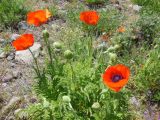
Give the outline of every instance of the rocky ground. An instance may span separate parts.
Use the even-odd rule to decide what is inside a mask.
[[[8,120],[14,119],[13,114],[17,112],[20,108],[23,108],[27,106],[27,104],[36,102],[37,101],[36,96],[31,90],[34,82],[35,73],[33,72],[32,65],[34,64],[33,61],[32,57],[28,50],[24,50],[26,51],[16,51],[18,52],[13,51],[9,53],[0,52],[0,116],[1,120],[3,119]],[[67,26],[64,19],[60,18],[56,19],[52,18],[48,23],[41,26],[42,27],[35,28],[27,26],[26,22],[22,20],[19,24],[20,29],[19,32],[11,33],[9,31],[4,33],[0,33],[0,41],[1,47],[4,43],[6,38],[13,39],[22,33],[32,33],[35,35],[36,41],[34,45],[31,48],[32,51],[39,61],[39,62],[43,63],[44,58],[44,48],[42,36],[42,31],[45,27],[50,33],[51,37],[51,41],[57,41],[61,31],[61,28],[63,28]],[[121,11],[127,16],[127,18],[124,22],[124,26],[128,27],[138,19],[138,13],[141,7],[137,5],[133,5],[130,1],[131,0],[109,0],[111,1],[113,6],[114,6]],[[44,1],[48,0],[43,0],[38,2],[28,1],[27,4],[34,4],[33,8],[38,9],[46,7],[50,6],[49,5],[49,4]],[[64,10],[65,5],[69,4],[67,1],[63,0],[57,4],[57,8],[63,13],[65,12],[65,8]],[[51,2],[50,5],[54,3]],[[150,113],[145,113],[148,114]]]

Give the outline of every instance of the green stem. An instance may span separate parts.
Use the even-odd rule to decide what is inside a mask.
[[[50,61],[50,63],[52,71],[52,80],[55,74],[55,67],[53,61],[53,57],[55,58],[56,64],[57,62],[57,61],[55,53],[53,52],[52,52],[50,44],[48,41],[48,38],[44,36],[44,39],[47,49]],[[52,53],[54,53],[53,55],[55,56],[52,57]]]
[[[90,39],[88,43],[89,55],[90,56],[92,57],[93,49],[92,43],[92,39],[93,39],[91,35],[89,33],[89,37]]]
[[[50,45],[48,42],[48,38],[46,37],[44,37],[45,44],[46,44],[49,56],[51,64],[53,64],[52,55],[52,53]]]
[[[30,48],[29,49],[29,50],[33,58],[36,65],[36,68],[38,76],[40,77],[40,70],[38,64],[38,62]]]
[[[71,62],[69,62],[71,68],[72,74],[72,81],[73,83],[74,76],[74,72],[73,67]]]
[[[72,71],[71,75],[72,73],[71,78],[71,85],[73,84],[74,85],[73,89],[75,89],[75,80],[74,82],[75,78],[75,75],[73,67],[71,61],[69,61],[69,62],[71,69],[71,73]],[[71,87],[72,87],[73,86],[71,86]]]

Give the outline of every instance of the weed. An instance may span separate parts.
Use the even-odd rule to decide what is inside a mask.
[[[23,19],[24,19],[25,16],[27,12],[27,10],[24,6],[24,0],[11,0],[13,1],[7,0],[2,0],[0,3],[0,24],[1,22],[0,27],[2,28],[6,28],[10,27],[12,28],[16,28],[17,23]]]

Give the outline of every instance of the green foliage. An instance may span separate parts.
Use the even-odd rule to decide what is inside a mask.
[[[95,54],[95,59],[93,58],[93,54],[94,50],[91,44],[93,39],[91,36],[81,36],[80,33],[81,29],[71,28],[66,30],[67,37],[64,36],[66,44],[57,51],[54,43],[54,48],[51,47],[47,37],[43,36],[47,47],[48,55],[46,63],[44,69],[41,70],[40,74],[37,74],[37,81],[35,89],[38,94],[43,96],[47,102],[48,108],[46,109],[41,101],[38,105],[33,105],[27,109],[29,116],[33,119],[43,119],[47,120],[52,119],[63,119],[67,120],[72,119],[78,120],[91,119],[121,120],[125,119],[129,119],[130,116],[128,112],[128,100],[130,95],[129,91],[126,90],[123,92],[118,93],[110,92],[110,90],[106,89],[102,83],[101,75],[104,71],[106,69],[107,63],[104,59],[107,59],[107,55],[103,55],[103,53]],[[69,48],[72,52],[73,51],[71,59],[65,59],[64,51]],[[75,34],[69,34],[73,32]],[[65,99],[68,95],[67,100]]]
[[[27,12],[27,10],[24,6],[24,0],[2,0],[0,3],[0,24],[1,22],[0,27],[2,28],[15,27],[20,20],[21,22],[22,18],[23,20]]]
[[[115,32],[118,27],[124,18],[124,17],[119,11],[114,8],[107,6],[109,7],[105,10],[100,11],[100,20],[97,27],[98,31],[105,32]]]
[[[159,41],[160,33],[159,35],[160,25],[160,19],[159,14],[160,10],[158,6],[160,6],[160,1],[158,0],[133,0],[138,4],[144,6],[144,8],[142,9],[140,18],[137,23],[140,33],[142,37],[141,42],[141,52],[146,53],[141,55],[142,56],[143,56],[141,60],[139,60],[138,64],[142,64],[140,68],[137,69],[137,73],[135,77],[136,82],[137,86],[137,90],[138,90],[142,93],[144,93],[147,98],[147,100],[151,101],[158,102],[160,101],[160,97],[159,95],[160,91],[159,86],[159,80],[160,78],[158,74],[160,72],[159,55],[160,50],[159,47]],[[144,62],[139,62],[141,61],[146,61]],[[137,57],[137,59],[139,58],[141,57]],[[149,94],[147,93],[152,92]]]
[[[144,6],[148,8],[152,11],[160,12],[160,6],[159,8],[160,4],[160,1],[158,0],[132,0],[133,2],[139,5]]]
[[[67,13],[65,17],[66,19],[67,17],[67,21],[69,25],[75,27],[79,26],[80,22],[79,17],[81,16],[79,16],[81,11],[84,11],[84,4],[80,3],[79,4],[77,7],[76,3],[73,3],[71,4],[65,7],[67,7]]]
[[[158,75],[160,71],[160,57],[159,53],[160,53],[159,45],[156,45],[156,48],[150,51],[149,56],[146,62],[143,67],[139,72],[136,79],[137,81],[137,85],[139,85],[139,89],[143,90],[143,92],[148,93],[146,92],[150,90],[152,93],[153,94],[148,97],[151,97],[153,101],[160,101],[159,93],[160,91],[159,84],[160,86],[160,76]]]
[[[76,120],[91,119],[102,120],[100,119],[111,120],[120,120],[129,119],[129,115],[127,114],[126,114],[128,110],[126,102],[128,99],[128,97],[126,93],[114,93],[104,90],[97,96],[99,98],[99,102],[94,101],[100,105],[96,106],[93,106],[94,103],[90,97],[91,96],[86,96],[88,92],[86,91],[87,89],[86,89],[83,94],[84,95],[83,97],[79,94],[77,95],[79,96],[75,95],[71,98],[71,102],[67,102],[60,98],[56,101],[47,101],[44,97],[41,103],[38,103],[30,105],[28,108],[20,112],[25,112],[28,116],[26,117],[30,120],[42,120],[40,119],[49,120],[55,119],[58,120],[69,120],[71,119]],[[91,92],[93,92],[93,86],[90,86],[88,89]],[[84,102],[88,101],[89,103],[92,101],[93,103],[90,104]],[[83,93],[79,91],[79,93],[81,93],[82,94]],[[91,101],[89,102],[89,98]],[[74,98],[75,96],[76,98],[76,99]],[[85,98],[84,100],[82,99]]]
[[[98,3],[107,2],[109,0],[84,0],[88,3]]]
[[[51,6],[50,5],[49,10],[54,17],[56,17],[54,16],[58,17],[58,10],[55,6]]]
[[[141,36],[142,35],[144,40],[147,41],[149,42],[147,43],[152,43],[154,38],[159,35],[160,35],[159,33],[160,27],[160,16],[159,18],[158,14],[152,14],[152,12],[150,12],[147,10],[145,11],[143,11],[139,20],[137,23],[138,27],[139,26],[141,32]]]

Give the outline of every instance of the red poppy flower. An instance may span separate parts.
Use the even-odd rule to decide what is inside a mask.
[[[39,26],[44,23],[46,23],[48,19],[51,15],[51,14],[48,10],[48,9],[44,10],[38,10],[33,12],[29,12],[27,15],[27,23],[31,25]]]
[[[34,42],[34,38],[32,34],[24,34],[22,35],[12,42],[12,46],[18,51],[23,50],[25,50],[32,46]]]
[[[95,11],[83,11],[85,12],[81,12],[80,15],[80,20],[85,23],[89,25],[96,25],[98,23],[99,17],[98,13]]]
[[[124,65],[120,64],[118,64],[114,66],[110,66],[110,67],[106,69],[105,73],[103,75],[103,80],[104,84],[114,91],[117,92],[119,92],[121,88],[127,84],[130,74],[130,71],[128,67]]]

